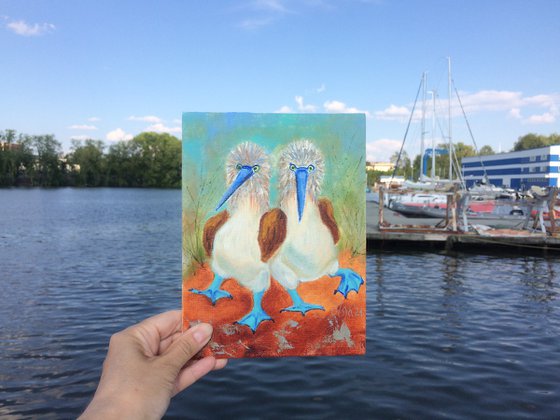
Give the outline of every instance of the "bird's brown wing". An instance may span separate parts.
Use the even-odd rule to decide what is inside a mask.
[[[281,209],[275,208],[263,214],[260,221],[258,236],[258,241],[261,252],[261,259],[264,263],[268,261],[280,247],[286,238],[287,228],[287,216]]]
[[[318,206],[322,221],[327,227],[330,231],[333,238],[335,245],[339,240],[340,236],[338,226],[334,216],[333,206],[329,199],[325,198],[321,198],[318,202]]]
[[[224,223],[229,219],[229,215],[226,209],[207,220],[203,230],[203,245],[207,255],[210,256],[212,255],[214,240],[216,233]]]

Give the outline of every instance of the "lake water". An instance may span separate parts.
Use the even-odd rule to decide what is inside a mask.
[[[526,256],[381,252],[372,250],[368,256],[367,356],[360,357],[232,360],[225,370],[211,374],[173,400],[167,417],[208,418],[496,418],[558,418],[560,414],[560,259]],[[181,267],[180,190],[75,189],[19,190],[0,190],[0,418],[74,418],[83,410],[95,390],[110,334],[153,314],[180,306]]]

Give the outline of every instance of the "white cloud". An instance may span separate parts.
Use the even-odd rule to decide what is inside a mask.
[[[284,0],[254,0],[245,4],[240,7],[246,14],[248,12],[249,16],[246,17],[237,24],[239,28],[247,30],[256,30],[274,23],[288,14],[294,14],[295,12],[289,9],[286,5]]]
[[[88,125],[84,124],[80,125],[81,124],[76,124],[68,127],[69,129],[78,130],[96,130],[98,129],[96,126],[92,125]]]
[[[552,116],[556,115],[560,102],[560,94],[542,94],[531,96],[524,96],[522,92],[511,91],[484,90],[474,93],[470,93],[460,92],[461,101],[467,114],[489,111],[506,111],[510,117],[517,118],[521,118],[521,114],[523,110],[539,108],[548,111]],[[458,103],[454,97],[453,104],[454,114],[458,114],[461,112]]]
[[[326,87],[325,84],[323,84],[318,88],[316,90],[317,93],[321,93],[325,91],[326,91]]]
[[[524,123],[541,124],[555,122],[559,114],[558,110],[560,106],[560,94],[542,94],[531,96],[526,96],[521,92],[517,91],[493,90],[482,90],[474,93],[464,92],[458,92],[465,112],[469,116],[477,113],[498,112],[503,112],[507,117],[516,119]],[[405,105],[400,105],[391,104],[387,109],[375,112],[375,117],[380,120],[399,120],[404,123],[410,116],[411,104]],[[448,110],[447,98],[436,98],[436,114],[447,116]],[[452,116],[462,116],[461,107],[455,95],[452,99]],[[414,120],[419,120],[421,116],[421,103],[417,103]],[[426,118],[431,118],[432,108],[431,103],[427,110]],[[522,114],[531,114],[529,118],[523,120]]]
[[[279,113],[291,113],[293,112],[291,108],[289,106],[285,105],[276,111],[274,112]]]
[[[182,123],[181,119],[173,119],[172,122],[174,124],[182,124]]]
[[[560,94],[540,94],[530,97],[524,98],[524,102],[528,105],[532,105],[542,107],[557,108],[560,103]]]
[[[181,133],[181,128],[180,126],[172,127],[168,127],[166,126],[162,123],[158,123],[151,125],[144,130],[144,131],[153,132],[157,132],[176,133]]]
[[[521,110],[518,108],[513,108],[509,111],[508,115],[512,118],[516,119],[520,119],[522,118],[521,114]]]
[[[87,119],[90,122],[96,122],[101,121],[101,119],[97,117],[91,117]]]
[[[107,140],[116,142],[125,140],[125,141],[129,140],[133,138],[133,135],[125,132],[123,129],[119,128],[116,129],[107,133],[106,138]]]
[[[531,115],[526,119],[522,121],[529,124],[548,124],[553,123],[556,121],[556,117],[553,113],[547,112],[545,112],[545,113],[537,115]]]
[[[136,116],[132,115],[127,118],[128,120],[133,121],[139,121],[151,123],[161,123],[162,119],[156,116],[151,115],[143,116]]]
[[[294,99],[297,105],[296,112],[307,113],[312,113],[317,111],[317,106],[309,104],[305,104],[303,96],[297,95]],[[287,105],[283,105],[282,107],[274,112],[279,113],[291,113],[295,111],[291,107]]]
[[[375,112],[376,119],[381,120],[393,120],[406,121],[410,116],[410,111],[407,107],[403,106],[398,106],[391,104],[390,106],[382,111]]]
[[[50,33],[56,29],[55,25],[50,23],[33,24],[29,24],[22,20],[13,21],[6,24],[6,27],[11,31],[18,35],[25,36],[41,36]]]
[[[290,10],[285,6],[283,1],[279,0],[256,0],[253,2],[253,6],[255,9],[268,11],[278,13],[290,13]]]
[[[345,104],[339,101],[334,100],[332,101],[328,101],[324,103],[324,107],[327,112],[342,112],[346,108]]]
[[[504,110],[508,111],[512,108],[518,108],[523,106],[523,96],[521,92],[511,91],[483,90],[478,92],[472,93],[460,92],[459,95],[464,108],[467,113],[470,113],[482,111],[495,111]],[[459,107],[455,96],[452,101],[456,107]]]
[[[296,95],[295,100],[298,106],[298,111],[303,112],[316,112],[317,108],[315,105],[308,105],[304,104],[304,98],[301,96],[297,96]]]
[[[333,113],[364,113],[368,118],[371,114],[367,111],[360,110],[354,107],[348,107],[345,103],[338,101],[335,100],[331,101],[326,101],[323,106],[324,106],[326,112]]]
[[[467,94],[461,95],[461,99],[465,108],[468,113],[472,113],[486,111],[508,111],[508,116],[522,121],[522,123],[531,124],[548,124],[556,122],[557,118],[559,114],[558,109],[560,105],[560,94],[542,94],[531,96],[525,96],[520,92],[487,90],[478,92],[473,94]],[[522,112],[523,108],[528,113],[533,113],[527,118],[522,118]],[[534,113],[539,109],[545,111],[540,113]]]
[[[365,113],[368,118],[371,114],[367,111],[363,111],[356,108],[347,106],[345,103],[338,101],[334,100],[332,101],[328,101],[323,104],[324,111],[328,113]],[[303,95],[298,95],[294,97],[294,99],[297,105],[295,111],[290,106],[284,105],[275,112],[280,113],[291,113],[293,112],[310,113],[318,112],[318,106],[311,104],[305,104]]]
[[[384,162],[389,161],[390,157],[395,151],[399,151],[403,140],[385,139],[378,139],[380,140],[368,141],[366,144],[366,160],[374,162]]]

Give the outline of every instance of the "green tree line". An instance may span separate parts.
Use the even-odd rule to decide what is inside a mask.
[[[58,187],[63,186],[92,187],[136,187],[179,188],[181,184],[181,143],[179,139],[166,133],[143,132],[129,141],[122,141],[108,146],[101,140],[88,139],[83,141],[73,140],[70,153],[63,153],[61,143],[52,135],[30,135],[19,133],[13,130],[0,131],[0,187],[22,186]]]

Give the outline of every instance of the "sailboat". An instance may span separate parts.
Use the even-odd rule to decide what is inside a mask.
[[[460,201],[464,208],[472,217],[481,217],[492,214],[497,210],[496,199],[500,198],[511,197],[510,193],[501,188],[496,187],[490,184],[476,186],[469,191],[466,187],[454,150],[452,138],[452,110],[451,103],[452,93],[451,60],[448,56],[448,143],[447,148],[438,148],[436,144],[436,100],[437,94],[435,90],[427,91],[427,72],[423,73],[420,85],[411,113],[406,133],[408,132],[417,104],[420,91],[422,92],[421,147],[420,172],[418,181],[404,181],[403,190],[396,194],[389,194],[386,201],[388,207],[410,217],[443,217],[447,211],[447,197],[451,191],[457,192],[462,197]],[[436,156],[449,155],[449,179],[442,179],[436,176]],[[427,107],[427,95],[431,94],[431,147],[426,148],[425,143]],[[430,176],[427,175],[428,159],[431,160]],[[460,99],[457,92],[457,97],[460,103]]]

